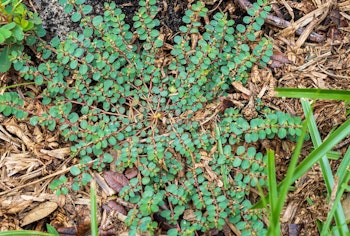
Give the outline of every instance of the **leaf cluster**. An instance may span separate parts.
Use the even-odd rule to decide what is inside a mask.
[[[45,32],[41,25],[41,20],[36,13],[33,13],[27,10],[26,6],[22,3],[22,0],[0,0],[0,12],[1,16],[0,21],[1,25],[0,30],[0,45],[2,46],[0,50],[0,72],[4,72],[8,71],[11,66],[11,62],[10,59],[12,52],[21,52],[23,49],[23,42],[25,39],[25,33],[29,31],[37,31],[39,35],[44,36]]]

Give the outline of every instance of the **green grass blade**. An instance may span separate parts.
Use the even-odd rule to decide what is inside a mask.
[[[270,209],[269,214],[269,220],[268,235],[279,236],[280,234],[280,223],[279,218],[280,218],[279,214],[275,215],[275,213],[278,208],[277,203],[278,205],[278,197],[277,182],[276,177],[275,160],[275,156],[273,151],[271,150],[267,150],[268,163],[267,164],[268,176],[268,180],[269,200]]]
[[[334,215],[335,220],[337,220],[336,216],[337,217],[336,213],[337,213],[339,208],[343,209],[340,203],[340,202],[345,190],[346,190],[348,182],[350,179],[350,173],[348,170],[346,174],[344,177],[343,181],[345,181],[339,186],[341,186],[339,190],[335,189],[334,191],[337,191],[335,197],[332,207],[328,214],[327,219],[323,226],[322,231],[320,235],[325,236],[330,235],[327,233]],[[346,223],[345,216],[343,222],[338,222],[340,223],[339,225],[337,221],[337,225],[334,229],[341,235],[348,235],[348,230],[344,230],[343,228],[348,228],[348,227]]]
[[[281,235],[280,228],[280,216],[290,187],[293,182],[292,180],[293,174],[297,164],[298,158],[300,154],[303,145],[304,139],[307,129],[307,120],[303,122],[302,130],[301,134],[298,139],[295,150],[291,159],[287,172],[286,177],[284,180],[284,184],[277,185],[275,165],[274,152],[270,150],[267,150],[268,160],[268,188],[269,192],[268,197],[270,206],[269,219],[270,224],[268,230],[268,235],[278,236]],[[262,199],[266,200],[266,197],[262,195]],[[256,208],[259,203],[258,203],[252,208]],[[263,203],[261,199],[260,204]]]
[[[91,209],[91,235],[94,236],[98,236],[98,229],[97,212],[97,208],[96,191],[96,184],[94,180],[91,182],[90,195],[91,201],[90,205]]]
[[[312,165],[313,165],[318,161],[329,151],[350,133],[350,119],[346,121],[331,134],[328,137],[320,146],[310,153],[308,157],[303,160],[296,168],[295,172],[293,176],[293,182],[297,180],[299,178],[310,169]]]
[[[329,196],[332,190],[334,183],[333,174],[327,157],[325,154],[320,160],[320,164],[324,178],[327,190]],[[308,116],[309,122],[308,126],[311,138],[312,141],[315,149],[319,147],[322,143],[322,142],[317,126],[316,122],[313,116]],[[304,112],[305,115],[310,113],[311,112],[311,108],[310,104],[307,100],[303,99],[301,99],[301,101]]]
[[[340,100],[350,100],[350,91],[342,90],[338,90],[318,89],[296,88],[276,88],[275,90],[277,93],[277,97],[301,98],[319,99]]]
[[[268,200],[264,193],[263,189],[257,178],[254,178],[255,180],[256,185],[258,189],[259,194],[261,198],[261,200],[260,200],[262,203],[262,208],[266,208],[268,211]],[[270,214],[269,212],[268,215]],[[269,195],[268,196],[269,198]]]
[[[11,51],[11,46],[5,46],[7,47],[3,47],[1,51],[0,49],[0,73],[2,73],[6,72],[10,69],[11,65],[10,57]]]
[[[329,151],[331,152],[327,152],[326,157],[327,155],[328,160],[339,160],[341,158],[342,154],[340,152],[336,151]]]
[[[345,183],[344,180],[345,176],[349,171],[348,169],[350,165],[350,147],[349,147],[346,152],[342,161],[340,164],[336,173],[336,175],[338,178],[339,184]]]
[[[216,130],[217,142],[219,154],[219,158],[224,156],[222,144],[221,139],[221,134],[219,126],[216,125],[215,130]],[[224,188],[227,189],[228,187],[228,181],[226,165],[224,164],[222,164],[221,167],[221,173],[223,181]]]
[[[297,141],[296,146],[290,161],[286,175],[284,179],[280,184],[279,192],[278,207],[276,210],[275,215],[276,215],[280,216],[291,185],[295,182],[294,176],[294,172],[295,172],[298,160],[298,158],[301,152],[301,150],[303,146],[304,140],[307,130],[308,123],[308,119],[306,119],[303,123],[302,127],[302,131]],[[310,112],[307,116],[311,116]]]
[[[308,157],[303,160],[296,168],[292,178],[291,182],[294,182],[310,169],[314,164],[318,161],[337,144],[343,139],[350,133],[350,119],[345,122],[339,127],[331,134],[329,136],[322,144],[308,155]],[[254,205],[253,209],[262,207],[262,202],[260,201]],[[279,184],[279,189],[284,183],[287,180],[285,179]]]
[[[327,154],[324,154],[319,161],[323,175],[328,195],[328,199],[331,196],[333,187],[334,187],[334,180],[333,175],[328,159]],[[314,146],[317,149],[322,143],[322,142],[317,126],[316,122],[313,116],[308,116],[309,123],[308,124],[309,129],[311,138]],[[337,224],[338,228],[340,232],[339,233],[340,235],[344,235],[349,232],[347,228],[344,224],[346,221],[343,210],[341,205],[338,205],[338,206],[335,213],[335,220]],[[302,106],[304,110],[305,115],[310,113],[311,112],[311,108],[310,104],[307,100],[303,99],[301,99]],[[325,230],[323,226],[323,231]]]
[[[59,236],[59,234],[55,228],[49,224],[46,224],[46,226],[48,233],[58,236]]]

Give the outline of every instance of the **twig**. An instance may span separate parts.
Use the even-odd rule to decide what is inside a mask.
[[[335,149],[339,149],[349,144],[350,142],[350,137],[344,140],[344,141],[340,143],[335,146]]]
[[[350,77],[350,76],[338,75],[335,74],[330,72],[325,69],[324,69],[322,65],[318,65],[318,68],[323,72],[329,76],[334,78],[341,79],[349,79]]]

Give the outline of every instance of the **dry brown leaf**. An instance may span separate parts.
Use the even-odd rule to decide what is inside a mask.
[[[305,15],[296,21],[292,23],[286,28],[278,33],[280,35],[285,37],[286,36],[293,33],[299,29],[300,29],[308,25],[315,19],[319,17],[321,18],[325,17],[324,13],[328,11],[331,5],[331,1],[329,1],[317,8],[313,11]],[[305,31],[304,29],[303,32],[299,35],[303,35]],[[311,32],[310,30],[309,34]]]
[[[38,126],[35,126],[34,129],[33,134],[35,138],[35,140],[37,143],[41,143],[45,141],[45,136],[44,138],[43,134]]]
[[[124,174],[126,178],[127,177],[129,179],[131,179],[137,176],[138,172],[138,169],[135,167],[131,168],[130,168],[126,170]]]
[[[223,113],[224,113],[226,109],[230,108],[235,107],[235,104],[230,100],[225,98],[221,100],[220,108],[220,112]]]
[[[273,54],[271,57],[271,61],[269,65],[272,68],[278,68],[284,66],[286,64],[292,64],[292,61],[289,60],[287,55],[279,51],[275,50],[274,49]]]
[[[121,189],[125,186],[129,184],[128,180],[123,174],[115,172],[110,171],[106,171],[108,172],[105,172],[104,177],[109,186],[114,190],[119,193]]]
[[[58,204],[54,202],[49,202],[49,201],[41,204],[35,208],[33,209],[24,216],[21,226],[23,227],[24,226],[30,224],[46,217],[56,210],[58,206]]]
[[[184,219],[188,221],[195,221],[196,219],[196,215],[195,215],[193,210],[192,209],[188,209],[184,211],[184,215],[183,218]]]
[[[118,204],[114,201],[110,200],[112,201],[110,201],[107,203],[108,207],[112,208],[111,209],[116,211],[124,215],[127,215],[127,211],[125,209],[122,205]]]
[[[67,236],[70,235],[74,236],[77,235],[77,231],[75,227],[61,227],[57,229],[58,233],[62,236],[63,235]]]
[[[250,101],[247,106],[244,107],[241,112],[245,119],[249,121],[257,117],[258,116],[258,112],[256,110],[254,102],[252,102]]]
[[[77,235],[86,235],[88,234],[90,230],[91,220],[90,214],[91,214],[90,210],[86,207],[85,206],[81,206],[76,208],[78,214],[76,227],[77,231]],[[99,214],[97,211],[97,216],[99,219]]]

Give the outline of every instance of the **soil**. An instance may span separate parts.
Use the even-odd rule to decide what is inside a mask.
[[[46,223],[52,224],[63,235],[89,235],[90,213],[88,208],[90,199],[88,187],[77,193],[71,192],[65,196],[56,197],[48,188],[49,183],[66,171],[67,166],[74,164],[75,160],[69,157],[69,146],[61,140],[59,134],[29,126],[27,121],[19,121],[13,118],[2,118],[0,125],[0,175],[0,231],[16,229],[29,229],[46,231]],[[294,1],[287,0],[274,2],[272,15],[289,22],[294,20],[295,23],[285,29],[280,28],[273,24],[266,24],[262,33],[274,40],[274,56],[268,67],[252,71],[252,77],[257,75],[256,79],[270,78],[271,84],[262,84],[260,88],[247,86],[252,92],[258,94],[263,88],[286,87],[320,88],[350,90],[350,52],[349,1],[341,0],[337,2],[331,0],[319,1],[306,0]],[[315,165],[309,172],[295,183],[295,188],[289,195],[281,218],[283,235],[318,235],[316,221],[324,221],[328,212],[327,194],[319,165]],[[77,25],[72,25],[68,17],[57,4],[57,0],[52,1],[26,0],[25,2],[32,11],[36,11],[42,16],[44,25],[49,32],[47,40],[55,36],[64,37],[69,30],[76,30]],[[314,103],[314,113],[322,139],[326,138],[330,131],[341,124],[348,118],[346,112],[350,107],[343,102],[322,100]],[[161,10],[158,14],[161,24],[160,29],[168,36],[169,44],[181,24],[181,19],[188,6],[188,1],[172,0],[165,0],[158,3]],[[128,235],[121,215],[107,210],[113,199],[102,191],[98,191],[100,235]],[[276,151],[277,176],[280,181],[284,178],[294,146],[292,142],[285,140],[272,140],[261,143],[262,148],[268,148]],[[237,22],[241,21],[244,10],[237,1],[207,0],[210,16],[219,10],[226,13]],[[267,98],[262,101],[269,107],[303,117],[303,112],[298,99]],[[126,15],[126,21],[130,23],[139,1],[115,0],[116,4]],[[45,217],[40,217],[29,224],[23,224],[30,211],[44,213],[39,210],[44,201],[53,203],[45,207],[48,211]],[[297,35],[293,26],[298,26],[303,22],[312,32],[322,36],[322,41],[307,37],[307,32]],[[103,2],[98,0],[88,0],[94,7],[94,14],[101,12]],[[13,80],[14,74],[9,73],[1,75],[0,86],[5,86],[7,81]],[[206,235],[235,235],[231,230],[206,232]],[[343,154],[350,145],[345,142],[336,147],[335,151]],[[312,147],[311,143],[306,143],[301,156],[306,156]],[[333,171],[337,170],[340,160],[332,160]],[[121,201],[120,205],[128,205]],[[322,14],[316,15],[321,10]]]

